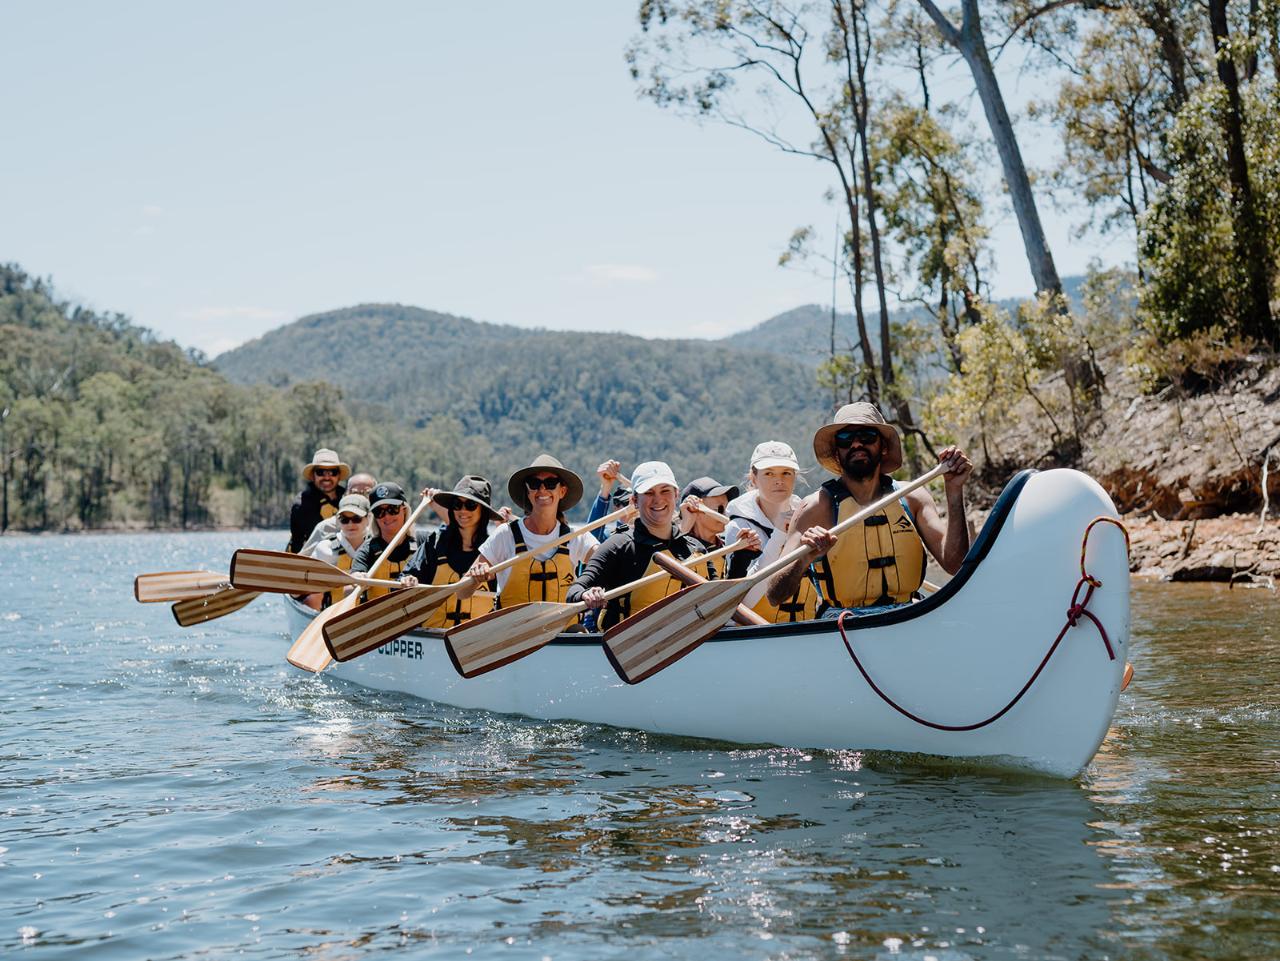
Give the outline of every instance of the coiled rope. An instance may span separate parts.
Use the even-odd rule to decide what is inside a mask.
[[[1056,651],[1069,629],[1076,627],[1082,617],[1087,617],[1097,628],[1111,661],[1117,658],[1105,628],[1098,618],[1087,608],[1095,590],[1102,587],[1102,582],[1087,572],[1085,565],[1085,557],[1089,535],[1094,526],[1100,523],[1110,523],[1119,528],[1124,535],[1127,556],[1130,544],[1128,531],[1117,519],[1107,516],[1099,516],[1088,524],[1083,534],[1080,561],[1081,576],[1075,587],[1066,615],[1066,622],[1031,676],[1013,698],[996,713],[980,721],[963,725],[946,725],[922,718],[899,704],[883,691],[867,671],[854,650],[844,626],[844,621],[849,611],[842,612],[837,621],[839,631],[850,656],[871,689],[889,706],[902,715],[923,726],[940,731],[955,732],[973,731],[989,725],[1001,718],[1017,704],[1035,682]],[[1082,589],[1086,589],[1083,598],[1079,597]]]

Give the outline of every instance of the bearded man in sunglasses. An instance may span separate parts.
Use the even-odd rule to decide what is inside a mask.
[[[768,599],[776,605],[794,594],[804,576],[812,577],[822,597],[821,616],[832,617],[847,609],[858,614],[876,613],[909,603],[923,584],[927,549],[949,574],[957,573],[969,548],[963,488],[972,472],[972,463],[962,449],[952,445],[940,451],[939,462],[948,466],[944,479],[948,519],[941,519],[931,494],[922,486],[835,538],[828,529],[894,489],[891,473],[902,466],[902,446],[897,430],[886,422],[876,405],[864,402],[846,405],[837,412],[833,422],[817,430],[812,446],[819,463],[836,476],[805,500],[793,522],[784,553],[805,545],[817,558],[798,561],[769,581]]]
[[[301,473],[306,485],[294,500],[290,513],[290,539],[287,550],[292,553],[299,553],[315,528],[321,521],[334,516],[338,513],[340,501],[347,492],[342,483],[351,475],[351,467],[340,459],[335,451],[328,449],[319,449]]]

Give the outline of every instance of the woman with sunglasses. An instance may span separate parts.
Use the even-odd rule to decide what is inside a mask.
[[[370,505],[365,495],[349,493],[340,500],[338,513],[335,518],[338,525],[337,531],[319,540],[313,550],[313,556],[344,571],[350,571],[355,557],[363,544],[368,532]],[[344,589],[336,588],[331,591],[307,595],[303,601],[313,609],[321,610],[340,600],[344,593]]]
[[[564,515],[583,497],[582,480],[550,455],[540,454],[531,464],[512,475],[508,482],[508,493],[511,500],[525,511],[525,516],[498,527],[480,548],[479,557],[468,574],[478,582],[489,581],[488,568],[521,553],[531,552],[534,560],[505,569],[498,574],[499,607],[508,607],[533,601],[563,601],[567,589],[573,582],[577,565],[586,563],[599,543],[590,533],[582,533],[563,545],[548,551],[543,546],[571,532]]]
[[[793,492],[800,469],[795,453],[789,445],[779,441],[767,441],[757,446],[752,455],[748,475],[749,487],[743,494],[730,501],[725,510],[730,519],[723,532],[725,544],[732,544],[750,532],[756,535],[763,547],[759,549],[744,548],[729,556],[727,577],[744,577],[761,564],[767,564],[779,556],[790,528],[790,521],[802,505],[802,499]],[[749,594],[746,601],[757,613],[774,623],[812,620],[816,615],[818,596],[812,583],[806,578],[799,582],[795,591],[780,604],[774,604],[764,597],[764,586]]]
[[[491,485],[485,478],[469,474],[458,482],[451,493],[428,489],[421,492],[447,512],[445,525],[422,543],[400,578],[405,587],[427,584],[445,585],[455,583],[464,577],[478,558],[480,545],[489,537],[489,524],[500,520],[500,515],[491,506]],[[491,598],[472,595],[464,599],[455,594],[432,612],[422,627],[446,629],[488,612],[492,606]]]
[[[963,489],[973,467],[963,450],[952,445],[939,452],[939,462],[948,466],[944,479],[948,516],[943,522],[929,491],[919,487],[834,539],[828,529],[896,487],[890,475],[903,464],[900,436],[873,404],[863,402],[842,406],[831,423],[817,430],[812,446],[820,464],[838,477],[828,481],[803,504],[783,551],[806,545],[817,557],[811,564],[803,559],[774,577],[768,585],[767,599],[775,603],[786,597],[812,569],[822,596],[824,617],[838,616],[843,609],[859,614],[876,613],[909,603],[923,584],[927,549],[949,574],[958,571],[969,548]]]
[[[413,531],[409,532],[392,553],[379,567],[377,571],[370,571],[370,566],[374,564],[406,522],[409,515],[409,505],[404,491],[398,484],[386,482],[377,485],[371,495],[374,529],[353,560],[351,570],[355,573],[368,573],[376,579],[398,579],[419,547]],[[372,587],[367,589],[367,599],[371,600],[389,593],[390,589],[385,587]]]

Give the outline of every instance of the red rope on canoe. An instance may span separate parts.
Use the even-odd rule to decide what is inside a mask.
[[[844,619],[850,612],[846,610],[839,615],[837,625],[847,650],[868,685],[886,704],[902,715],[919,724],[939,731],[958,732],[973,731],[989,725],[1001,718],[1016,705],[1036,681],[1070,629],[1078,625],[1081,617],[1087,617],[1097,628],[1111,661],[1117,659],[1111,641],[1102,623],[1087,607],[1095,590],[1102,586],[1102,582],[1088,573],[1085,567],[1085,555],[1089,534],[1094,526],[1101,522],[1114,524],[1124,533],[1127,555],[1129,546],[1129,533],[1117,519],[1101,515],[1087,525],[1082,539],[1081,562],[1081,576],[1074,590],[1066,616],[1066,622],[1031,676],[1013,698],[995,714],[978,722],[964,725],[945,725],[922,718],[897,703],[876,684],[859,659],[853,648],[844,626]],[[1087,588],[1082,600],[1079,596],[1082,588]]]

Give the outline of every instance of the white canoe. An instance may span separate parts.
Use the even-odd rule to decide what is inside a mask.
[[[415,632],[363,657],[330,667],[326,673],[371,688],[402,692],[451,705],[551,719],[568,719],[735,742],[823,749],[863,749],[973,758],[1070,778],[1086,766],[1102,744],[1115,710],[1129,647],[1129,570],[1123,533],[1112,524],[1096,524],[1088,538],[1085,567],[1101,584],[1087,604],[1110,638],[1113,660],[1095,623],[1083,616],[1069,629],[1040,675],[1016,704],[993,722],[972,730],[940,730],[919,721],[953,728],[974,725],[1001,712],[1026,684],[1067,622],[1067,612],[1080,577],[1082,540],[1091,520],[1117,516],[1108,494],[1088,476],[1070,469],[1022,472],[1006,487],[958,574],[935,595],[890,613],[846,620],[848,642],[866,674],[855,663],[834,621],[725,629],[682,660],[634,687],[621,681],[606,659],[598,634],[564,634],[535,654],[478,678],[464,679],[455,672],[438,632]],[[286,598],[295,637],[313,612]]]

